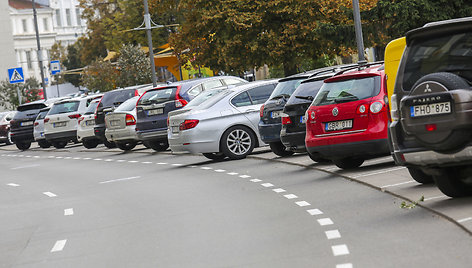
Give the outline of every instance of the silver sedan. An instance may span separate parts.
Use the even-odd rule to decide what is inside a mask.
[[[260,108],[269,97],[277,84],[277,80],[264,80],[250,83],[228,89],[219,89],[203,93],[193,100],[183,109],[169,113],[169,121],[168,138],[170,147],[173,152],[180,152],[201,153],[209,159],[222,159],[226,157],[233,159],[243,159],[257,146],[265,145],[260,138],[257,127],[260,119]]]

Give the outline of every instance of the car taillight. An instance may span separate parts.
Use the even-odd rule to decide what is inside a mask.
[[[397,121],[399,120],[399,116],[397,102],[397,98],[395,94],[394,93],[391,97],[390,106],[391,110],[390,108],[391,120],[393,121]]]
[[[44,123],[47,123],[50,119],[49,118],[45,118],[44,121]]]
[[[167,122],[167,126],[169,126],[169,117],[167,117],[166,124]]]
[[[264,103],[260,108],[260,117],[262,118],[263,117],[264,107]]]
[[[363,114],[367,112],[369,107],[370,106],[366,104],[362,104],[358,106],[356,112],[358,114]]]
[[[435,124],[426,124],[425,126],[426,130],[432,132],[430,131],[435,131],[437,129],[437,125]]]
[[[193,128],[195,128],[199,122],[199,120],[185,120],[182,124],[181,122],[179,129],[181,130],[185,130]]]
[[[39,122],[34,122],[34,125],[35,127],[39,125]]]
[[[72,115],[67,116],[71,119],[79,119],[81,116],[81,114],[75,114],[73,115]]]
[[[175,100],[175,104],[176,108],[179,108],[185,106],[188,102],[188,101],[184,99],[180,96],[180,92],[181,86],[178,86],[176,91]]]
[[[84,118],[82,115],[78,120],[78,124],[80,124],[84,119]]]
[[[133,115],[129,114],[126,114],[125,120],[126,124],[126,126],[135,125],[136,125],[136,120]]]
[[[383,110],[384,106],[384,104],[382,102],[378,101],[374,102],[370,105],[370,112],[376,114]]]
[[[139,94],[138,90],[135,90],[135,96],[139,96]]]
[[[292,124],[292,122],[289,116],[287,115],[288,116],[284,116],[280,117],[282,118],[282,125],[285,125]]]

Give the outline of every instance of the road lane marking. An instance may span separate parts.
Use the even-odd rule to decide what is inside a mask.
[[[129,163],[138,163],[140,161],[132,160],[130,161],[127,162]]]
[[[213,171],[217,172],[224,172],[227,170],[220,169],[218,169]]]
[[[182,166],[184,165],[179,163],[176,163],[172,164],[172,166]]]
[[[55,252],[62,251],[64,248],[67,241],[68,240],[57,240],[55,244],[51,250],[51,252]]]
[[[194,168],[198,167],[199,166],[192,165],[187,167]]]
[[[209,167],[201,167],[201,169],[205,170],[209,170],[213,168]]]
[[[121,162],[126,162],[126,160],[125,160],[119,159],[121,160],[116,160],[116,162],[123,163]]]
[[[313,216],[316,215],[320,215],[324,213],[320,210],[318,209],[311,209],[306,211],[308,212],[308,213]]]
[[[399,170],[406,169],[406,167],[395,167],[397,168],[386,169],[381,171],[368,173],[359,174],[359,175],[352,176],[352,178],[357,178],[364,177],[368,176],[377,175],[394,171]]]
[[[38,156],[34,156],[34,158],[35,158],[37,159],[42,157]]]
[[[330,231],[326,231],[325,233],[328,240],[334,239],[341,238],[340,232],[337,230],[328,230]]]
[[[330,225],[334,224],[332,220],[329,218],[321,218],[323,219],[319,219],[317,220],[320,225],[323,226]]]
[[[278,189],[273,189],[274,192],[279,193],[285,192],[287,191],[281,188],[276,188]]]
[[[31,158],[33,156],[28,155],[24,157],[28,158]],[[14,157],[17,155],[12,155]]]
[[[227,174],[232,176],[237,175],[239,174],[235,172],[231,172],[227,173]]]
[[[29,168],[41,166],[38,164],[35,164],[31,165],[23,166],[11,168],[13,170],[15,170]]]
[[[100,158],[96,158],[92,160],[99,161],[104,160]]]
[[[82,158],[78,157],[74,157],[73,160],[80,160]]]
[[[464,218],[456,221],[459,223],[460,223],[472,220],[472,217],[467,217],[469,218]]]
[[[72,159],[72,157],[64,157],[64,159]]]
[[[261,184],[262,186],[268,188],[269,187],[273,187],[274,185],[270,183],[265,183]]]
[[[443,195],[439,195],[441,196],[436,196],[428,198],[426,198],[422,201],[426,201],[424,202],[428,201],[441,198],[446,198],[449,196]]]
[[[257,179],[252,179],[249,181],[253,182],[258,183],[256,182],[260,182],[263,180]]]
[[[239,177],[244,179],[252,177],[249,175],[240,175]]]
[[[69,208],[64,210],[64,214],[65,216],[69,216],[74,215],[74,213],[73,208]]]
[[[345,264],[340,264],[336,265],[336,268],[353,268],[353,267],[352,263],[343,263]]]
[[[105,162],[111,162],[115,160],[112,159],[105,159]]]
[[[164,162],[160,162],[156,164],[159,165],[164,165],[169,164]]]
[[[343,244],[342,245],[338,245],[332,246],[332,251],[334,256],[348,255],[349,253],[349,251],[347,245]]]
[[[14,187],[18,187],[21,185],[13,183],[10,183],[6,184],[6,185]]]
[[[140,162],[143,164],[152,164],[152,162]]]
[[[55,156],[50,156],[47,158],[55,158]]]
[[[51,192],[44,192],[42,193],[49,197],[56,197],[57,195]]]
[[[110,180],[99,182],[100,184],[104,184],[109,183],[121,181],[131,180],[140,178],[140,176],[133,176],[135,177],[131,177],[116,179]]]
[[[293,194],[288,194],[283,196],[286,197],[288,199],[294,199],[299,197]]]
[[[83,160],[90,160],[92,158],[86,157],[88,158],[83,158]]]
[[[379,187],[381,188],[385,188],[398,186],[411,183],[416,182],[415,180],[411,180],[409,181],[403,182],[394,184],[386,185]]]
[[[301,207],[310,206],[311,204],[305,201],[299,201],[294,203]]]
[[[63,157],[59,156],[54,157],[57,159],[63,159]]]

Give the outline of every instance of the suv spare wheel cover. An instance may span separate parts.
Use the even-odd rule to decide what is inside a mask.
[[[463,78],[455,74],[446,72],[439,72],[426,75],[419,79],[413,86],[408,99],[409,104],[403,107],[405,114],[410,114],[411,105],[417,105],[437,103],[450,102],[451,113],[446,114],[422,116],[413,118],[406,116],[404,122],[404,127],[408,132],[413,134],[418,142],[427,148],[435,151],[444,153],[456,151],[461,149],[471,140],[471,130],[459,129],[455,126],[465,123],[456,121],[454,102],[447,92],[450,90],[471,88]],[[426,124],[436,124],[439,129],[435,131],[426,131]],[[419,131],[417,127],[418,124],[424,125]]]

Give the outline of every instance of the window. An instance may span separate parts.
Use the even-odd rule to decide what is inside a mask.
[[[266,85],[253,88],[247,91],[251,98],[253,106],[254,105],[259,104],[263,104],[268,99],[275,87],[275,86],[276,85],[272,84],[270,85]]]
[[[22,19],[22,23],[23,33],[27,33],[28,32],[27,21],[26,19]]]
[[[71,14],[70,9],[65,9],[66,16],[66,20],[67,26],[71,26]]]
[[[81,26],[82,22],[81,21],[81,13],[79,8],[77,8],[76,11],[76,15],[77,25],[80,26]]]
[[[68,101],[70,102],[56,103],[54,104],[50,110],[48,114],[48,115],[52,115],[64,113],[76,112],[78,109],[80,102],[78,101]]]
[[[47,20],[47,18],[43,18],[43,28],[45,32],[49,32],[48,18]]]
[[[205,90],[217,87],[222,86],[222,84],[220,80],[218,79],[214,79],[216,80],[213,80],[203,83],[203,86],[204,90]]]
[[[32,69],[32,65],[31,52],[29,51],[25,51],[27,66],[28,69]]]
[[[232,85],[237,84],[244,83],[244,81],[238,79],[232,78],[226,78],[228,79],[224,79],[224,82],[228,85]]]
[[[234,106],[239,107],[252,105],[252,103],[250,98],[247,92],[246,91],[241,93],[232,99],[231,102]]]
[[[194,97],[198,95],[199,95],[202,90],[202,85],[198,85],[190,89],[187,93],[189,96]]]
[[[55,10],[56,14],[56,18],[57,26],[61,27],[62,26],[62,22],[61,18],[60,9],[57,9]]]

